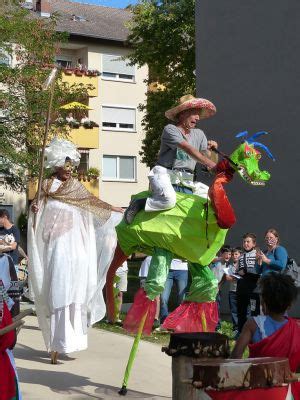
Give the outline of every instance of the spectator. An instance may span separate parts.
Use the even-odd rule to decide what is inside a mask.
[[[257,265],[258,263],[257,270],[263,275],[271,271],[280,272],[286,267],[288,256],[286,249],[283,246],[279,245],[280,241],[278,232],[275,229],[271,228],[266,231],[265,236],[265,241],[268,249],[264,252],[259,252],[257,256]]]
[[[12,316],[9,310],[11,306],[11,302],[13,303],[6,292],[2,281],[0,278],[0,399],[19,399],[20,393],[18,393],[18,382],[16,373],[12,364],[13,360],[13,356],[11,350],[14,346],[16,341],[15,325],[13,323]]]
[[[128,266],[127,261],[123,261],[125,262],[118,268],[116,272],[116,276],[120,279],[116,282],[116,287],[118,290],[117,299],[118,309],[118,313],[117,318],[115,322],[117,323],[121,323],[120,314],[123,302],[123,293],[127,292],[128,278]]]
[[[176,284],[177,290],[177,302],[176,306],[180,305],[184,299],[186,293],[188,281],[188,267],[187,263],[179,259],[173,259],[171,265],[165,285],[164,291],[161,295],[160,318],[161,325],[169,314],[168,308],[168,304],[171,291],[174,284]]]
[[[0,254],[0,282],[3,286],[9,297],[9,307],[12,317],[14,317],[19,314],[20,310],[20,291],[17,274],[12,258],[6,253],[2,253],[4,254]]]
[[[18,228],[10,221],[10,217],[8,211],[5,209],[0,209],[0,240],[4,241],[5,234],[6,235],[11,235],[12,237],[12,241],[7,247],[7,248],[2,249],[2,252],[4,252],[12,257],[16,270],[17,272],[18,270],[18,257],[19,259],[18,247],[20,240],[20,232]]]
[[[229,291],[228,296],[232,322],[233,328],[232,326],[234,338],[236,338],[238,334],[238,328],[237,305],[237,296],[236,292],[237,288],[237,281],[238,261],[242,253],[241,247],[236,247],[231,250],[231,261],[228,267],[228,274],[226,274],[226,280],[229,281]]]
[[[76,66],[77,69],[82,70],[84,66],[83,65],[82,60],[80,57],[77,61]]]
[[[152,257],[151,256],[147,256],[143,261],[139,271],[140,285],[144,289],[147,278],[149,269]],[[156,330],[160,325],[160,321],[159,317],[160,311],[160,296],[155,297],[156,305],[156,309],[155,318],[153,326]]]
[[[240,334],[247,319],[247,315],[249,304],[251,311],[251,315],[258,315],[260,312],[259,294],[255,292],[256,287],[259,276],[256,271],[256,235],[252,233],[246,233],[243,237],[243,247],[244,253],[240,257],[238,261],[238,274],[243,278],[238,280],[237,285],[237,301],[238,323],[238,330]]]
[[[66,118],[66,120],[69,124],[75,122],[76,122],[76,121],[73,116],[73,114],[71,111]]]
[[[248,319],[244,326],[240,336],[236,343],[231,356],[233,358],[242,358],[245,348],[249,345],[249,357],[288,357],[290,366],[292,372],[300,372],[300,325],[299,321],[286,317],[286,311],[296,299],[297,295],[297,289],[291,277],[283,274],[279,274],[272,271],[262,277],[259,284],[261,289],[263,315]],[[300,383],[292,383],[292,393],[295,400],[300,398]]]
[[[227,247],[223,246],[220,251],[220,256],[218,260],[210,265],[210,267],[213,273],[218,281],[218,292],[216,298],[216,300],[218,308],[218,322],[216,327],[216,331],[220,329],[221,327],[220,311],[221,299],[221,295],[220,290],[225,280],[225,273],[224,269],[228,266],[231,256],[231,251],[229,247]]]
[[[87,115],[85,114],[83,114],[83,117],[81,119],[81,124],[90,124],[91,122]]]

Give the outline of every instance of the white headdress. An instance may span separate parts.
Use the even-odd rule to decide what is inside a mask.
[[[67,156],[75,167],[79,165],[81,155],[77,150],[75,145],[71,142],[63,139],[54,138],[50,143],[48,147],[46,147],[45,152],[45,168],[64,167]]]

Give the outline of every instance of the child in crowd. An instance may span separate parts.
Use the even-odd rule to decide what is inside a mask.
[[[300,321],[286,317],[286,311],[296,299],[297,295],[297,289],[291,277],[286,275],[270,272],[261,278],[259,285],[261,289],[262,308],[264,314],[251,318],[246,322],[233,350],[231,358],[242,358],[246,346],[249,346],[249,357],[288,357],[290,366],[292,372],[300,372]],[[295,400],[300,400],[300,383],[292,383],[292,393]]]
[[[220,329],[221,328],[220,309],[221,297],[220,290],[226,278],[224,268],[226,268],[229,264],[231,256],[231,252],[230,247],[224,246],[223,246],[220,251],[220,257],[214,262],[210,265],[210,267],[213,273],[218,281],[218,290],[219,288],[216,298],[216,300],[218,308],[219,319],[216,327],[216,331]]]
[[[238,330],[240,334],[247,319],[248,309],[250,305],[251,315],[255,316],[260,313],[260,307],[259,294],[255,292],[259,275],[256,271],[256,236],[252,233],[246,233],[243,237],[243,249],[244,253],[239,257],[237,274],[242,277],[237,281],[237,303],[238,325]]]
[[[238,263],[239,259],[242,253],[241,247],[237,247],[232,249],[231,250],[231,261],[228,267],[228,274],[226,274],[226,280],[229,281],[229,291],[228,296],[232,322],[233,326],[233,334],[236,338],[238,334],[238,327],[237,304],[237,279],[238,281],[237,274],[239,262]]]

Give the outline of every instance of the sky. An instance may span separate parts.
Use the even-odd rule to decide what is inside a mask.
[[[100,5],[110,7],[120,8],[124,8],[128,5],[131,4],[133,5],[138,3],[138,0],[71,0],[74,1],[82,3]]]

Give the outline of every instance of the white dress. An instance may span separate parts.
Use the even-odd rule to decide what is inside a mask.
[[[106,309],[102,293],[107,271],[113,255],[117,240],[114,227],[121,220],[122,214],[112,212],[111,216],[103,226],[97,225],[97,220],[91,213],[78,207],[50,198],[41,205],[37,217],[37,225],[36,232],[33,231],[33,214],[30,215],[28,230],[29,282],[31,297],[35,302],[38,319],[48,351],[56,351],[60,353],[69,353],[87,348],[87,327],[100,320],[104,317]],[[62,182],[54,178],[50,192],[56,191]]]

